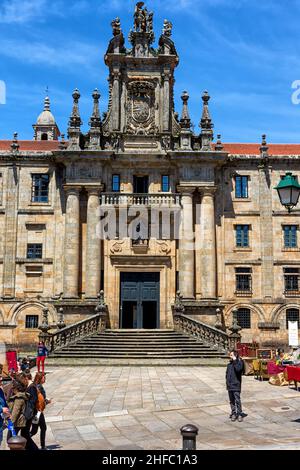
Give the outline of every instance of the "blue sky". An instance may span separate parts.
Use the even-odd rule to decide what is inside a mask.
[[[173,36],[180,58],[180,63],[176,73],[175,98],[177,111],[181,112],[181,92],[186,89],[190,95],[190,113],[197,133],[201,114],[201,97],[203,90],[207,89],[211,96],[211,110],[216,134],[220,132],[224,142],[259,142],[261,134],[266,133],[269,142],[300,142],[300,106],[292,103],[292,83],[300,77],[300,32],[299,28],[300,0],[150,0],[146,3],[148,10],[154,10],[155,33],[157,42],[165,17],[173,22]],[[110,22],[119,15],[126,40],[133,23],[132,17],[136,1],[129,0],[0,0],[0,80],[5,81],[7,88],[7,104],[0,106],[0,139],[11,139],[13,132],[18,131],[20,139],[33,139],[32,126],[41,110],[46,86],[49,86],[52,109],[62,132],[66,132],[72,104],[71,93],[78,86],[82,95],[80,106],[85,132],[88,128],[88,123],[92,108],[91,92],[97,86],[102,94],[101,105],[102,111],[106,111],[108,94],[107,83],[108,72],[103,60],[108,43],[112,36]]]

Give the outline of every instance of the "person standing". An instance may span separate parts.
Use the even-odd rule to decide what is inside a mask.
[[[10,411],[6,402],[6,401],[3,389],[2,388],[2,377],[0,374],[0,448],[2,443],[3,437],[3,430],[4,418],[9,418],[10,416]]]
[[[37,352],[37,364],[38,372],[41,372],[40,368],[42,368],[42,372],[44,375],[45,369],[45,360],[48,355],[48,350],[46,347],[44,342],[40,341],[38,345]]]
[[[26,438],[25,431],[26,424],[25,411],[29,396],[26,392],[27,382],[25,378],[20,375],[13,381],[12,386],[12,393],[8,401],[9,408],[11,412],[11,420],[14,426],[17,435],[21,430],[21,435]],[[12,435],[9,430],[8,435],[8,441]]]
[[[227,365],[226,376],[226,386],[228,391],[231,410],[230,418],[233,422],[237,420],[241,423],[243,420],[242,408],[241,399],[241,392],[242,376],[244,372],[244,364],[243,360],[239,357],[239,353],[233,349],[229,354],[229,364]]]
[[[47,428],[45,419],[44,412],[46,405],[51,403],[51,400],[48,400],[46,396],[46,392],[43,386],[45,382],[45,375],[39,372],[35,375],[34,383],[37,387],[38,393],[38,413],[36,418],[33,422],[31,432],[31,437],[37,434],[39,427],[40,429],[40,435],[41,449],[46,451],[46,434]]]

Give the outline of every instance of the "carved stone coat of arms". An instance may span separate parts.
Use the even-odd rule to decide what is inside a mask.
[[[130,134],[141,135],[152,135],[156,133],[154,103],[155,105],[155,83],[148,81],[133,81],[128,84],[127,113],[127,127],[126,131]]]

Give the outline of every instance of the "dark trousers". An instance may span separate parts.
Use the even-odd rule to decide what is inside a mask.
[[[240,394],[242,393],[238,391],[228,391],[230,404],[231,408],[231,413],[236,415],[237,416],[242,415],[242,407]]]
[[[32,425],[31,419],[30,421],[26,423],[26,427],[22,428],[15,428],[15,431],[17,435],[21,430],[21,436],[25,438],[27,442],[26,445],[25,450],[32,451],[37,451],[39,450],[37,446],[33,440],[32,439],[30,434],[30,430]],[[9,440],[12,436],[11,432],[9,431],[8,433],[7,440]]]
[[[44,448],[45,448],[46,445],[45,444],[47,427],[46,424],[45,417],[43,413],[42,412],[40,416],[39,423],[37,424],[33,424],[31,430],[31,436],[33,436],[37,434],[39,427],[40,429],[40,437],[41,447]]]

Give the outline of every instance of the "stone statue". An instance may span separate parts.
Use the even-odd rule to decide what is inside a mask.
[[[147,26],[147,10],[143,10],[142,7],[144,6],[144,2],[138,2],[136,5],[134,17],[134,30],[137,32],[146,32]]]
[[[165,19],[164,21],[163,34],[164,35],[168,37],[171,37],[172,33],[173,24],[169,21]]]
[[[111,25],[113,29],[113,35],[116,36],[120,35],[121,33],[121,27],[120,18],[118,17],[112,21]]]
[[[151,12],[148,14],[147,25],[147,31],[151,33],[152,31],[153,33],[153,18],[154,14],[155,13]]]

